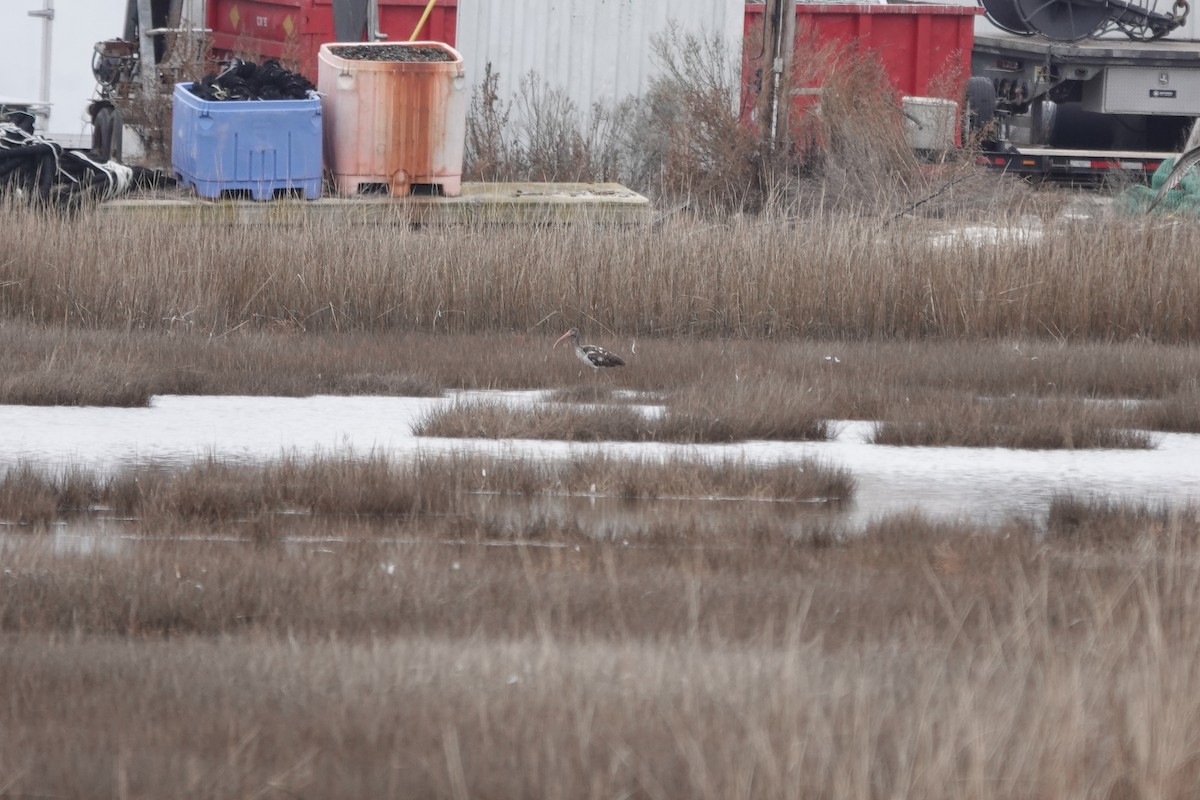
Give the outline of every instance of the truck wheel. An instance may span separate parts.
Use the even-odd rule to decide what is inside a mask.
[[[93,104],[90,109],[93,122],[92,155],[97,161],[106,162],[112,159],[120,161],[122,157],[122,118],[120,112],[110,103],[106,101],[99,101]]]
[[[996,91],[991,81],[984,77],[971,77],[966,86],[966,112],[963,116],[963,144],[968,147],[975,139],[983,149],[990,149],[995,146],[995,132],[993,123],[995,119],[997,99]]]

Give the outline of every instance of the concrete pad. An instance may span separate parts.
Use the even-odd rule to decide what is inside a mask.
[[[325,197],[311,202],[287,197],[265,202],[242,199],[207,200],[182,192],[168,196],[134,197],[113,200],[99,205],[98,213],[124,216],[143,215],[168,218],[179,223],[198,223],[290,225],[324,221],[339,225],[402,224],[420,226],[475,224],[563,224],[590,223],[643,225],[652,222],[655,213],[649,199],[617,183],[529,183],[463,183],[460,197],[413,196],[400,198],[387,196]]]

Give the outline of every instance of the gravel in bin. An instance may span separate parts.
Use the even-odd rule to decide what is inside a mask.
[[[344,45],[332,46],[328,49],[332,54],[347,60],[409,62],[430,62],[453,61],[454,57],[443,49],[428,47],[389,44],[368,46],[364,45]]]

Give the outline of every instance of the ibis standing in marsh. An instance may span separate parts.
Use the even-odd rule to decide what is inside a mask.
[[[590,344],[581,344],[579,329],[573,327],[565,333],[554,343],[554,347],[565,340],[570,339],[573,343],[576,356],[582,362],[597,371],[608,368],[624,366],[625,362],[622,358],[601,347]]]

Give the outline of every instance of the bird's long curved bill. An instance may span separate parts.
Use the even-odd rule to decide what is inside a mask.
[[[558,344],[570,337],[570,332],[567,332],[557,339],[552,347],[557,347]]]

